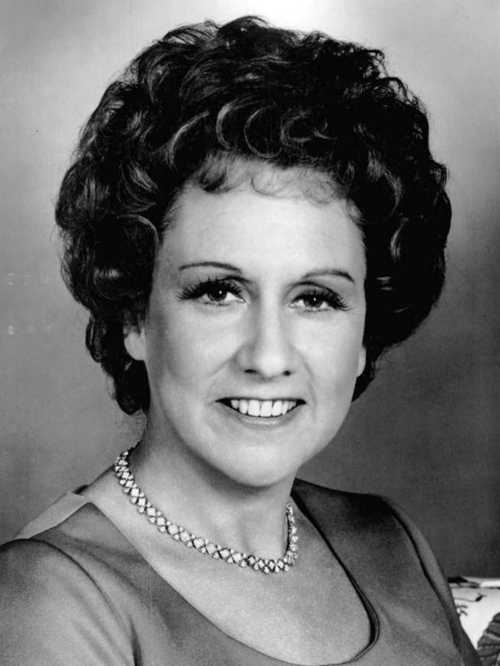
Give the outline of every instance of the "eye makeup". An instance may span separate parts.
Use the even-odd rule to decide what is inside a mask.
[[[304,304],[300,306],[303,310],[310,312],[322,312],[332,310],[346,311],[350,309],[344,298],[337,292],[330,289],[313,285],[309,285],[304,289],[293,299],[291,307],[298,308],[299,306],[293,304],[300,303]],[[327,307],[322,307],[324,303]]]
[[[217,305],[221,305],[225,304],[227,295],[231,294],[237,298],[240,298],[242,294],[242,286],[236,280],[225,277],[206,277],[187,285],[178,291],[176,295],[179,301],[194,300],[198,300],[205,299],[205,302]]]
[[[217,277],[205,277],[188,284],[177,292],[176,296],[179,301],[199,301],[203,304],[225,306],[242,299],[243,289],[239,278],[235,279],[231,277]],[[289,307],[307,312],[346,311],[350,309],[345,299],[337,291],[314,284],[300,285],[298,293],[292,299]]]

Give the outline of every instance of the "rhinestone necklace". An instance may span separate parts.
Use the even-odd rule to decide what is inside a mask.
[[[242,567],[249,567],[254,570],[265,574],[285,572],[294,564],[298,554],[298,536],[292,504],[287,502],[285,514],[287,522],[287,546],[285,554],[279,558],[264,558],[219,545],[205,538],[195,535],[182,526],[169,520],[161,511],[154,507],[137,484],[129,466],[128,457],[134,446],[119,454],[115,462],[114,467],[115,476],[122,487],[123,492],[128,495],[130,502],[135,505],[138,512],[144,515],[157,530],[189,548],[193,548],[202,554]]]

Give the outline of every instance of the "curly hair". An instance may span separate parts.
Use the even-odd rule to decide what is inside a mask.
[[[85,339],[91,355],[114,381],[114,397],[126,414],[148,409],[150,396],[145,365],[129,356],[124,345],[124,326],[140,323],[147,310],[156,253],[168,222],[168,213],[184,185],[192,179],[207,191],[217,192],[227,187],[232,158],[263,161],[278,168],[306,167],[326,175],[341,195],[355,205],[366,248],[367,267],[366,290],[367,308],[364,341],[367,357],[366,368],[355,385],[354,398],[359,395],[373,378],[377,360],[384,351],[408,337],[427,316],[441,292],[444,278],[444,251],[452,212],[445,190],[446,168],[431,157],[428,122],[423,106],[400,79],[387,75],[383,52],[336,40],[317,32],[308,34],[275,28],[257,17],[243,17],[221,26],[209,21],[172,30],[137,56],[119,79],[110,85],[82,131],[75,159],[63,179],[55,214],[64,241],[63,274],[73,296],[91,312]]]

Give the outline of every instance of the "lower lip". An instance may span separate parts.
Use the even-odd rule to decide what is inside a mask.
[[[273,417],[257,417],[243,414],[221,402],[216,403],[225,410],[223,412],[233,417],[237,421],[246,425],[258,427],[275,427],[285,425],[295,418],[300,410],[305,405],[299,404],[284,415]]]

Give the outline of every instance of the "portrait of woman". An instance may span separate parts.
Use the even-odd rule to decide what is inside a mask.
[[[467,666],[481,663],[459,622],[447,583],[426,540],[399,504],[375,494],[335,490],[301,479],[299,471],[334,441],[353,403],[370,387],[383,354],[408,339],[426,319],[442,293],[451,216],[446,167],[432,153],[426,108],[408,84],[388,69],[383,51],[315,31],[291,30],[249,14],[224,22],[205,19],[174,27],[140,51],[123,71],[113,77],[82,130],[71,163],[63,177],[55,205],[63,278],[73,297],[87,312],[85,347],[109,379],[115,401],[124,414],[143,417],[137,439],[123,439],[117,459],[95,479],[64,495],[0,549],[0,603],[2,664],[157,665],[254,665]]]

